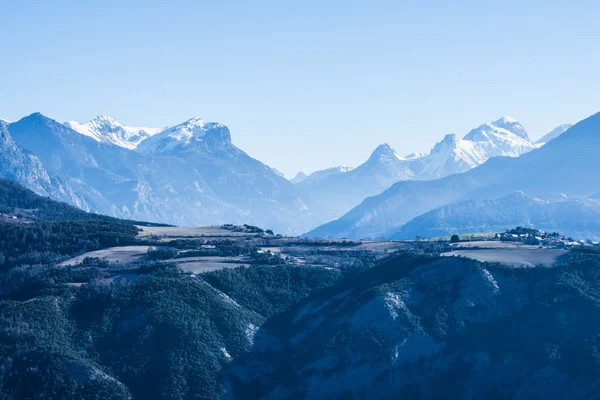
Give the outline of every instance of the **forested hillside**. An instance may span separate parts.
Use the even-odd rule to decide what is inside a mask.
[[[600,366],[598,352],[600,329],[600,252],[583,249],[572,252],[563,263],[552,268],[518,268],[454,258],[441,258],[406,255],[396,258],[308,297],[267,321],[257,333],[252,351],[234,362],[228,373],[233,389],[230,397],[240,399],[276,398],[281,399],[315,398],[356,399],[404,399],[537,398],[586,399],[596,397],[600,388],[597,377]]]
[[[138,230],[135,225],[154,225],[141,222],[123,220],[83,211],[75,207],[40,196],[12,181],[0,179],[0,268],[24,264],[50,264],[60,258],[103,248],[134,243]]]

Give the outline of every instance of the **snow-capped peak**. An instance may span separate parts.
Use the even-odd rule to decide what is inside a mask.
[[[0,117],[0,122],[3,122],[7,124],[11,123],[11,121],[1,118]]]
[[[526,132],[522,125],[511,117],[503,117],[490,123],[485,123],[467,133],[462,139],[454,134],[449,134],[436,144],[433,149],[422,157],[411,159],[411,167],[415,171],[415,175],[421,179],[430,179],[442,177],[451,174],[465,171],[486,162],[490,157],[503,156],[517,157],[526,152],[535,149],[537,146],[529,140]]]
[[[442,150],[444,148],[451,147],[455,147],[458,142],[460,141],[459,137],[455,134],[446,134],[442,141],[438,142],[434,147],[431,152],[438,152]]]
[[[498,156],[507,156],[516,157],[537,147],[529,139],[527,133],[521,124],[509,117],[503,117],[491,123],[486,123],[470,131],[463,139],[476,142],[481,149],[485,152],[487,158]]]
[[[499,128],[504,129],[524,139],[529,140],[528,134],[525,129],[518,121],[513,118],[506,116],[504,116],[495,121],[490,124]]]
[[[376,148],[372,153],[368,161],[372,161],[391,158],[402,160],[403,158],[397,155],[397,153],[393,150],[389,144],[383,143]]]
[[[107,116],[101,115],[86,123],[81,123],[74,121],[65,122],[66,126],[83,135],[90,137],[99,142],[112,144],[129,149],[134,149],[144,140],[162,131],[162,128],[134,127],[126,126]]]
[[[303,171],[299,171],[290,181],[293,183],[299,183],[305,180],[308,176]]]
[[[207,133],[209,131],[216,128],[224,128],[224,125],[214,122],[207,122],[198,117],[194,117],[178,125],[166,129],[160,136],[166,136],[173,139],[187,143],[194,137],[197,138],[203,138]]]
[[[196,143],[210,144],[212,146],[231,145],[231,136],[228,128],[224,125],[214,122],[207,122],[198,117],[194,117],[180,124],[168,128],[156,135],[146,140],[139,146],[139,150],[143,152],[168,152],[177,149],[189,148],[189,145]]]

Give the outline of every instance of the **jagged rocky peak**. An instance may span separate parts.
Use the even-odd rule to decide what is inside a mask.
[[[452,134],[446,134],[444,138],[439,142],[436,144],[432,150],[432,152],[438,152],[444,149],[455,147],[459,143],[461,139],[455,134],[451,133]]]
[[[305,180],[308,176],[303,171],[299,171],[291,180],[292,183],[299,183]]]
[[[372,153],[368,161],[374,161],[383,159],[387,159],[391,158],[400,159],[396,152],[392,149],[390,145],[386,143],[383,143],[376,148]]]
[[[46,116],[40,112],[35,112],[11,124],[27,125],[33,128],[39,124],[47,126],[58,127],[63,125],[53,119]]]

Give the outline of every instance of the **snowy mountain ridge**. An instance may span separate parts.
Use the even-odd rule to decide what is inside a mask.
[[[63,124],[81,134],[92,138],[98,142],[112,144],[129,149],[134,149],[144,140],[163,131],[164,128],[132,127],[124,125],[110,117],[101,115],[86,123],[81,123],[74,121],[68,121]]]
[[[231,134],[226,126],[216,122],[208,122],[198,117],[194,117],[180,124],[167,128],[161,132],[145,140],[138,146],[138,150],[145,153],[167,153],[179,149],[183,149],[192,144],[204,143],[213,142],[211,143],[231,144]]]

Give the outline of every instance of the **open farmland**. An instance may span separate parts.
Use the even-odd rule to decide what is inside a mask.
[[[567,254],[569,250],[560,249],[540,248],[533,246],[521,246],[499,247],[462,249],[441,254],[444,256],[459,256],[473,259],[484,262],[495,262],[513,266],[524,266],[531,267],[540,265],[549,266],[553,265],[560,261],[561,257]]]

